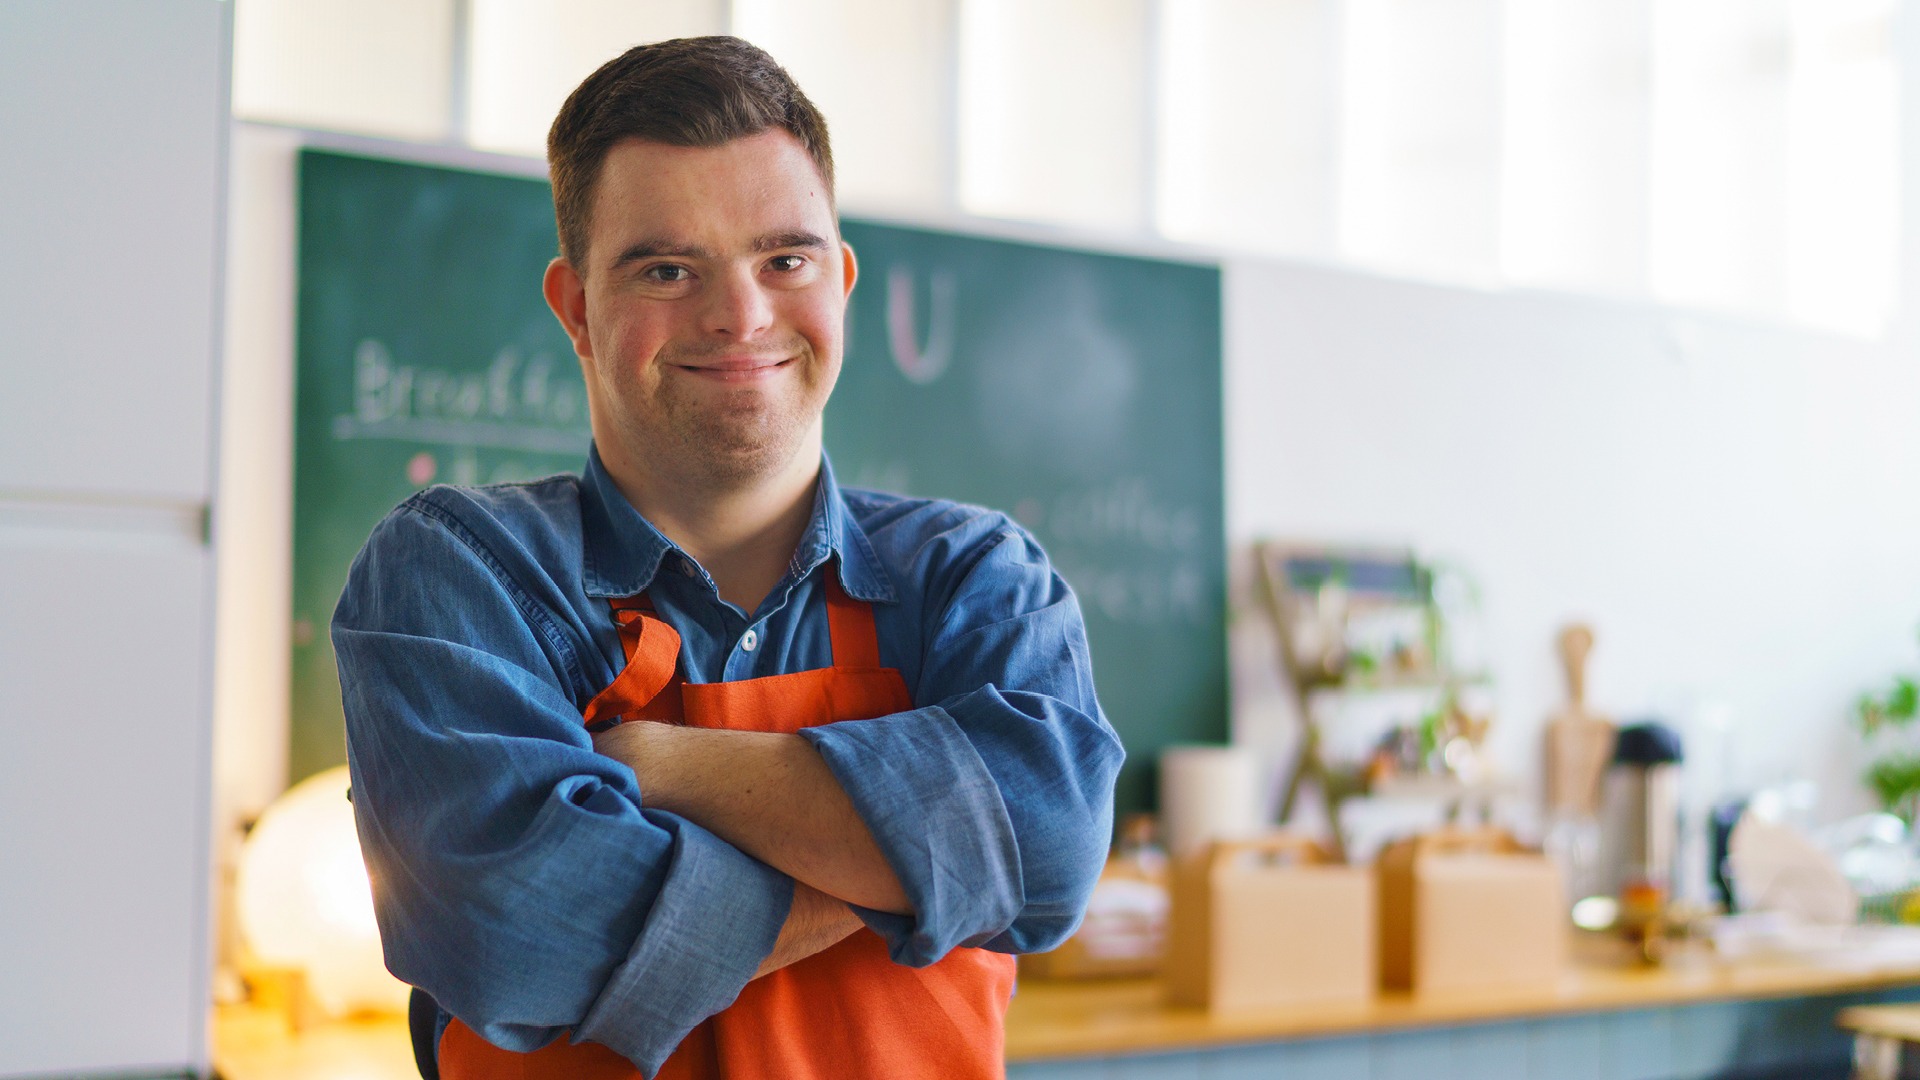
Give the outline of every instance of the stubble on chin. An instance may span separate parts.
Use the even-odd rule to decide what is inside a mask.
[[[783,468],[797,450],[804,428],[795,417],[781,412],[718,416],[711,410],[689,410],[680,414],[669,414],[666,437],[682,469],[711,487],[730,488],[746,486]]]
[[[768,351],[795,356],[798,367],[784,384],[724,390],[669,378],[642,391],[638,386],[622,387],[609,396],[614,402],[648,401],[646,406],[629,410],[616,406],[621,439],[632,461],[649,463],[647,471],[714,492],[746,489],[789,468],[797,454],[809,446],[837,374],[837,364],[823,370],[813,360],[812,350],[801,340]],[[670,365],[693,357],[683,354],[664,361]]]
[[[747,487],[786,468],[806,441],[818,414],[804,394],[771,400],[752,390],[701,400],[665,399],[650,431],[628,428],[634,452],[668,467],[671,472],[699,486],[721,491]]]

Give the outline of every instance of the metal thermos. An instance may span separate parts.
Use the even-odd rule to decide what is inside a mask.
[[[1667,890],[1673,883],[1680,828],[1682,746],[1677,732],[1662,723],[1652,721],[1620,727],[1606,781],[1603,815],[1607,867],[1612,871],[1615,892],[1628,885],[1644,882]]]

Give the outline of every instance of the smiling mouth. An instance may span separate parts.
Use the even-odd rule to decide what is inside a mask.
[[[793,363],[794,357],[773,358],[775,357],[716,360],[701,364],[676,364],[676,368],[702,378],[725,383],[746,383],[770,377]]]

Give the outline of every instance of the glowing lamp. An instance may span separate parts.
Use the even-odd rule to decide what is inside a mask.
[[[409,990],[384,968],[369,879],[357,840],[348,792],[349,770],[344,765],[313,776],[292,787],[270,806],[247,836],[237,867],[236,906],[242,940],[258,965],[302,971],[313,1005],[326,1015],[405,1011]]]

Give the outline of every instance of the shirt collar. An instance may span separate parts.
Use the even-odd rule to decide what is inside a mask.
[[[614,483],[594,446],[583,474],[581,508],[584,548],[583,585],[588,597],[608,598],[634,595],[649,587],[669,553],[684,554],[630,504]],[[867,602],[895,602],[896,593],[865,534],[846,506],[828,460],[823,456],[811,516],[796,548],[789,570],[792,581],[802,580],[828,558],[837,555],[841,583],[848,596]]]

